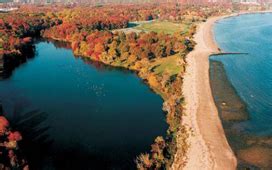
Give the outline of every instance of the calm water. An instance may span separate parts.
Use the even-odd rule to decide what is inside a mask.
[[[229,18],[221,20],[214,26],[215,36],[216,40],[222,50],[226,52],[239,52],[250,53],[247,55],[231,55],[216,57],[212,57],[212,59],[222,61],[229,79],[239,95],[246,103],[250,118],[248,121],[240,123],[244,132],[260,136],[272,136],[272,130],[272,70],[272,14],[252,14],[248,15],[243,15],[236,17]]]
[[[87,169],[101,167],[98,169],[107,169],[120,168],[127,169],[135,167],[134,162],[135,157],[140,153],[149,151],[150,147],[156,136],[162,135],[165,136],[167,128],[164,115],[162,111],[162,99],[151,91],[135,74],[128,71],[113,68],[74,57],[71,50],[63,48],[57,48],[53,43],[43,42],[36,43],[36,53],[35,57],[29,60],[24,64],[15,69],[12,75],[7,79],[0,81],[0,98],[3,102],[5,111],[9,118],[13,122],[14,127],[22,131],[26,139],[23,146],[30,147],[26,153],[32,161],[33,166],[41,165],[43,169]]]

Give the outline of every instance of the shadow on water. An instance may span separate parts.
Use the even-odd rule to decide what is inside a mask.
[[[106,71],[113,71],[117,70],[118,71],[122,71],[122,73],[129,74],[134,73],[134,71],[126,69],[126,68],[114,66],[111,66],[98,61],[95,61],[85,57],[79,56],[73,56],[82,60],[88,65],[94,66],[96,69],[97,70],[101,72]],[[71,50],[71,44],[63,41],[54,40],[50,39],[48,39],[43,40],[49,43],[53,43],[53,44],[56,48],[65,49]],[[135,24],[136,26],[139,24],[133,23],[130,24]]]
[[[106,71],[122,71],[122,73],[128,74],[135,73],[134,71],[126,69],[127,68],[119,67],[112,67],[114,66],[107,65],[103,63],[98,61],[94,61],[88,58],[84,57],[80,57],[84,62],[85,63],[88,65],[91,65],[95,67],[96,69],[97,70],[101,72]]]
[[[129,23],[128,24],[128,28],[132,28],[138,26],[139,24],[131,22]]]
[[[71,50],[71,46],[70,43],[65,42],[63,41],[59,41],[51,39],[45,39],[42,41],[46,41],[48,43],[53,43],[56,48],[59,49],[66,49]]]
[[[22,104],[16,103],[13,108],[7,108],[11,106],[3,104],[3,106],[1,114],[8,118],[11,128],[16,131],[20,131],[24,139],[19,143],[20,148],[22,149],[22,153],[27,159],[32,170],[33,169],[40,169],[41,162],[45,157],[49,155],[48,151],[53,141],[45,134],[50,127],[42,127],[41,125],[47,118],[47,114],[38,110],[25,111],[24,106],[25,103],[20,103]],[[9,110],[9,112],[6,111]]]
[[[130,159],[128,160],[120,160],[116,157],[102,155],[100,152],[96,151],[91,152],[87,150],[89,149],[81,145],[77,145],[77,146],[72,147],[65,149],[67,150],[56,151],[54,155],[55,155],[54,162],[54,167],[61,170],[63,169],[70,170],[79,169],[83,170],[92,169],[101,169],[105,170],[109,169],[136,169],[134,161]]]
[[[48,133],[49,127],[41,125],[47,120],[47,114],[38,110],[26,111],[23,109],[25,103],[20,104],[16,104],[15,108],[9,108],[9,110],[13,110],[12,114],[5,111],[5,106],[0,108],[0,114],[6,116],[10,122],[12,130],[19,131],[22,133],[23,139],[19,144],[20,148],[22,149],[22,153],[28,161],[31,169],[54,169],[67,170],[82,169],[80,170],[89,169],[112,169],[112,166],[118,167],[121,169],[127,169],[136,166],[133,160],[122,161],[117,157],[108,156],[102,155],[98,152],[94,151],[90,152],[89,149],[82,145],[71,146],[68,148],[58,148],[54,147],[54,139],[50,139]],[[122,162],[121,164],[118,162]]]
[[[9,78],[11,76],[14,69],[24,63],[29,59],[35,58],[34,57],[36,52],[35,50],[35,46],[31,44],[29,44],[24,46],[19,50],[23,53],[21,54],[14,54],[4,55],[2,61],[2,65],[3,69],[1,72],[0,76],[0,80],[3,79]]]

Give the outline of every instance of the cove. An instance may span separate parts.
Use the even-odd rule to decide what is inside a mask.
[[[223,120],[223,125],[230,144],[234,151],[239,161],[239,168],[257,168],[272,169],[272,126],[271,122],[272,118],[272,31],[272,13],[265,13],[263,14],[250,14],[227,18],[219,21],[215,24],[214,31],[216,41],[221,49],[225,52],[232,52],[249,53],[246,55],[235,55],[211,56],[211,83],[216,104]],[[231,93],[239,97],[233,97],[225,93]],[[214,90],[220,90],[219,86],[223,87],[220,93]],[[229,79],[230,85],[226,83],[225,79]],[[225,74],[228,78],[223,78]],[[232,113],[232,118],[228,117]],[[234,102],[240,100],[239,102]]]
[[[134,161],[139,154],[147,152],[151,149],[151,145],[157,136],[165,136],[168,126],[165,120],[165,113],[161,110],[163,101],[159,96],[152,92],[150,88],[134,73],[121,69],[115,68],[74,56],[71,50],[59,44],[47,41],[43,41],[35,43],[35,56],[15,69],[9,77],[0,81],[0,99],[3,104],[4,111],[14,128],[21,131],[24,137],[22,145],[24,151],[29,160],[31,166],[35,169],[136,169]]]

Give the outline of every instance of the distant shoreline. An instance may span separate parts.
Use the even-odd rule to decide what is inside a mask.
[[[186,116],[183,117],[183,122],[192,132],[189,137],[188,142],[190,146],[185,159],[186,163],[184,169],[205,169],[209,170],[214,169],[236,169],[237,165],[237,160],[227,140],[218,111],[213,98],[210,82],[209,67],[209,58],[211,55],[221,53],[220,49],[215,41],[213,31],[213,27],[216,22],[222,19],[246,14],[269,13],[272,11],[244,11],[246,12],[234,13],[229,15],[213,17],[210,18],[205,22],[198,25],[198,29],[194,37],[194,39],[197,44],[192,52],[187,55],[186,60],[188,64],[184,78],[183,91],[185,99],[185,108]],[[173,169],[180,168],[180,165],[175,161],[172,167]],[[179,155],[176,153],[176,161]]]

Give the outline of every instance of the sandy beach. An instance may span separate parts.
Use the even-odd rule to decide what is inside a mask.
[[[213,17],[209,18],[206,22],[199,24],[194,39],[197,44],[192,52],[189,53],[186,58],[187,63],[182,90],[183,90],[185,101],[185,114],[182,123],[187,127],[190,132],[187,142],[189,146],[188,152],[184,155],[182,148],[179,144],[184,143],[184,138],[178,137],[177,145],[178,149],[171,169],[202,170],[229,170],[236,169],[237,165],[237,160],[226,138],[225,134],[211,91],[209,73],[209,56],[220,52],[218,47],[214,39],[213,30],[213,26],[215,22],[221,19],[245,14],[262,13],[267,13],[272,11],[244,11],[246,12],[234,13],[229,15]]]
[[[194,39],[197,44],[192,52],[188,54],[187,59],[186,58],[188,64],[184,78],[183,91],[185,99],[185,112],[186,114],[183,119],[183,122],[191,131],[187,142],[190,146],[186,156],[182,158],[182,153],[178,151],[176,154],[172,169],[185,169],[192,170],[197,169],[206,170],[217,169],[224,170],[235,169],[237,165],[237,161],[234,154],[227,141],[212,94],[210,86],[209,71],[209,55],[220,52],[214,40],[212,29],[214,23],[218,20],[229,16],[224,16],[222,17],[212,17],[205,22],[200,24],[196,33]],[[186,161],[185,167],[178,162],[182,162]]]

